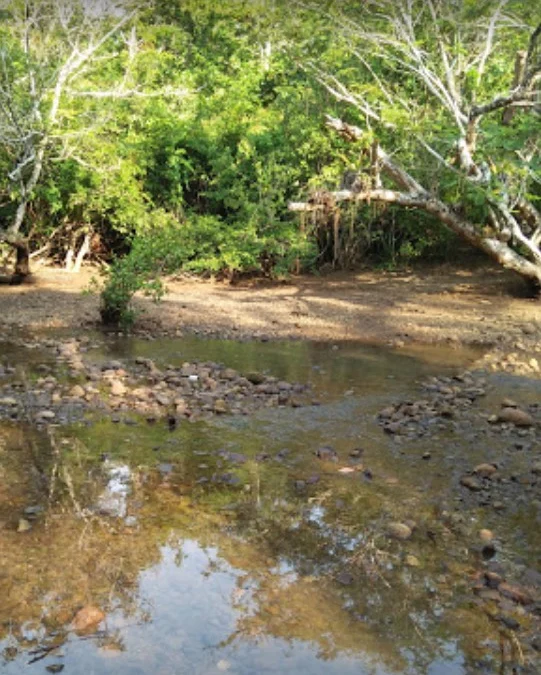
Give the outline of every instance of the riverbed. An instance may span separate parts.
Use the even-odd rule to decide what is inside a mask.
[[[8,675],[31,672],[143,674],[206,673],[409,674],[537,673],[541,667],[541,450],[539,436],[541,382],[524,377],[481,371],[482,350],[419,345],[399,350],[353,343],[305,342],[244,342],[191,338],[146,340],[93,334],[73,343],[72,336],[51,334],[12,337],[2,344],[3,419],[0,426],[0,669]],[[523,424],[501,419],[501,410],[520,410],[532,423]],[[142,380],[150,391],[148,410],[133,402]],[[172,395],[163,406],[155,398],[176,388],[182,393],[183,409]],[[121,381],[124,394],[111,395],[115,381]]]

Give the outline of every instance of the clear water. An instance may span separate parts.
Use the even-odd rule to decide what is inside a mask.
[[[393,673],[443,675],[490,672],[499,655],[499,629],[473,600],[470,582],[482,564],[470,543],[480,527],[495,527],[506,544],[501,560],[518,556],[533,566],[540,561],[539,523],[528,504],[499,515],[461,506],[464,523],[461,533],[446,532],[438,519],[443,508],[455,508],[453,483],[465,466],[486,459],[487,449],[465,434],[442,433],[400,448],[375,423],[376,411],[403,396],[419,397],[418,382],[431,374],[451,373],[473,361],[476,353],[435,349],[393,353],[380,348],[297,343],[241,343],[191,340],[112,341],[90,355],[94,359],[153,357],[159,365],[197,359],[220,361],[245,372],[256,369],[292,381],[311,381],[320,406],[266,410],[254,416],[182,423],[175,431],[131,417],[135,425],[96,419],[41,435],[23,426],[2,425],[0,433],[0,674],[44,672],[47,665],[62,664],[68,674],[253,674],[280,673],[385,675]],[[493,380],[494,399],[506,394],[537,398],[540,386],[526,380]],[[106,614],[97,631],[78,634],[70,623],[78,610],[92,604]],[[384,532],[388,522],[414,520],[419,530],[409,542],[391,541]],[[113,485],[124,501],[116,518],[99,510]],[[339,455],[336,463],[321,462],[313,453],[321,445],[332,445]],[[36,505],[39,511],[28,532],[17,532],[19,518]],[[361,460],[351,459],[350,452],[359,447],[364,450]],[[407,555],[417,557],[419,568],[406,564]],[[434,454],[429,464],[420,458],[427,449]],[[436,539],[425,535],[435,528]]]

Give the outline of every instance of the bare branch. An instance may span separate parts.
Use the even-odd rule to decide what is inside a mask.
[[[508,1],[509,0],[501,0],[496,9],[489,22],[486,40],[485,47],[481,56],[478,69],[477,85],[479,86],[483,77],[487,61],[492,51],[494,39],[497,23],[501,14],[502,9],[504,8]]]
[[[449,91],[459,106],[461,103],[461,97],[458,91],[454,73],[440,29],[438,23],[438,18],[436,10],[432,0],[427,0],[427,5],[429,8],[437,38],[440,54],[444,68]]]
[[[541,90],[529,91],[525,91],[521,89],[518,89],[506,95],[499,95],[492,100],[482,105],[472,107],[470,111],[470,119],[473,120],[491,112],[505,108],[511,105],[521,105],[535,100],[540,94]]]
[[[335,76],[325,73],[311,63],[310,67],[315,72],[318,81],[331,95],[339,101],[347,102],[355,107],[363,113],[366,117],[376,121],[380,121],[380,117],[367,102],[367,101],[358,95],[351,93],[346,86],[339,81]]]

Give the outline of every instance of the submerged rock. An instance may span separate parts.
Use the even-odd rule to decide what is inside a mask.
[[[337,574],[336,581],[342,585],[347,586],[352,584],[354,580],[354,578],[352,574],[346,570],[342,570],[338,575]]]
[[[74,618],[72,623],[74,630],[81,632],[85,632],[96,628],[105,618],[105,613],[97,607],[91,605],[87,605],[78,611]]]
[[[421,563],[419,559],[415,556],[410,554],[406,556],[405,560],[405,564],[410,567],[417,568],[421,567]]]
[[[507,583],[501,583],[498,588],[499,592],[505,597],[511,600],[516,603],[523,605],[527,605],[532,604],[533,600],[530,594],[525,590],[517,586],[514,586]]]
[[[401,540],[406,540],[410,539],[413,533],[410,527],[404,523],[397,522],[393,522],[388,524],[387,529],[387,533],[390,537]]]
[[[329,461],[336,462],[338,458],[337,453],[331,446],[322,446],[315,451],[315,456],[324,461]]]

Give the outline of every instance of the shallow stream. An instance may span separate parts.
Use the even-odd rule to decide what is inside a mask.
[[[239,343],[192,339],[147,341],[109,338],[87,356],[97,363],[148,357],[161,367],[195,360],[218,361],[243,372],[257,370],[291,382],[311,382],[314,405],[272,408],[243,416],[224,415],[175,426],[126,413],[113,421],[95,414],[69,426],[52,425],[47,429],[6,422],[0,424],[0,674],[63,672],[70,675],[272,674],[451,675],[482,673],[541,672],[541,655],[531,646],[539,634],[536,614],[519,604],[475,593],[475,585],[490,565],[517,584],[525,573],[541,573],[541,488],[537,481],[519,481],[540,454],[537,430],[492,432],[482,414],[497,411],[502,397],[513,397],[525,405],[541,401],[540,382],[508,376],[487,375],[486,395],[474,404],[479,424],[466,417],[436,423],[402,438],[382,432],[377,413],[393,402],[421,398],[421,384],[434,375],[451,378],[473,364],[480,353],[435,347],[395,352],[376,347],[301,343]],[[494,462],[507,473],[497,497],[504,507],[494,508],[495,496],[484,503],[460,485],[460,478],[481,462]],[[45,356],[5,344],[2,359],[29,373]],[[105,618],[90,629],[77,630],[72,623],[79,609],[98,607]],[[391,523],[406,523],[413,534],[403,539],[388,535]],[[493,531],[495,544],[489,556],[480,533],[484,528]]]

